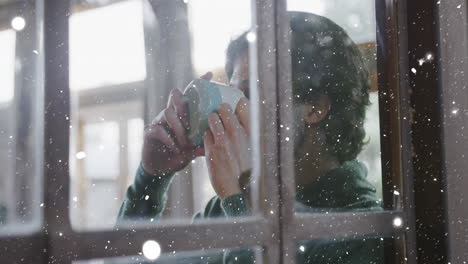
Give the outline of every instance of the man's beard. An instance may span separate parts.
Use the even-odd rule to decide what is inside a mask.
[[[297,156],[300,155],[299,151],[301,150],[300,146],[304,146],[305,140],[306,126],[304,118],[303,120],[304,113],[304,109],[303,105],[294,105],[294,140],[293,138],[294,146],[294,155],[296,160],[301,157]]]

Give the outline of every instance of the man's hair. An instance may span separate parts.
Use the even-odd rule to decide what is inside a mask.
[[[292,83],[294,99],[295,104],[313,103],[322,95],[327,95],[331,103],[331,108],[327,116],[320,124],[321,129],[325,132],[326,144],[340,163],[354,159],[361,151],[364,144],[365,135],[364,124],[366,108],[370,103],[369,98],[370,83],[369,74],[361,53],[356,45],[342,28],[327,18],[310,13],[298,12],[289,12],[291,31]],[[235,59],[243,52],[249,50],[245,32],[229,44],[227,51],[227,57],[225,69],[229,80],[232,76]]]

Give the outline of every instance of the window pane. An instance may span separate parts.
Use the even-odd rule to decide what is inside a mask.
[[[244,86],[248,78],[248,45],[244,34],[250,27],[250,1],[215,0],[173,1],[153,7],[146,1],[129,0],[94,8],[90,5],[83,5],[83,1],[74,2],[70,25],[72,103],[71,173],[72,181],[70,202],[73,227],[80,229],[94,229],[113,228],[117,223],[140,220],[161,223],[173,223],[174,219],[184,219],[187,224],[221,216],[250,216],[250,185],[248,179],[252,167],[248,132],[249,113],[245,110],[247,106],[241,105],[237,115],[230,113],[241,126],[235,127],[243,133],[240,142],[233,142],[228,154],[220,155],[210,152],[211,158],[206,158],[207,149],[203,149],[203,132],[208,129],[207,115],[218,110],[220,102],[230,103],[233,111],[249,86]],[[217,196],[226,189],[221,185],[216,192],[210,179],[210,160],[219,156],[228,158],[236,154],[236,160],[227,160],[237,166],[232,172],[228,193],[222,193],[223,198]],[[225,73],[226,59],[226,50],[233,39],[241,36],[246,45],[231,58],[229,72]],[[216,162],[217,183],[224,183],[228,165],[222,160]],[[141,61],[144,68],[144,77],[129,80],[120,79],[124,73],[129,74],[139,69]],[[209,24],[220,19],[226,20],[226,26],[215,31]],[[183,96],[184,91],[195,78],[199,83]],[[211,81],[198,79],[208,71],[213,73]],[[142,53],[144,58],[135,65],[125,60],[138,58]],[[175,87],[180,93],[171,97],[170,93]],[[132,45],[118,46],[124,41],[130,41]],[[143,41],[139,45],[132,42],[137,38]],[[221,201],[228,197],[225,207]],[[246,115],[240,120],[240,114]],[[241,150],[233,148],[242,146]],[[240,183],[240,175],[244,182]]]
[[[285,127],[294,131],[295,174],[297,197],[296,210],[303,212],[313,212],[382,210],[382,188],[378,94],[376,74],[376,49],[374,0],[360,0],[359,4],[341,0],[325,1],[314,1],[288,0],[291,30],[292,84],[294,108],[294,127]]]
[[[101,123],[84,125],[84,153],[77,153],[77,155],[86,155],[85,164],[85,173],[88,178],[93,179],[113,179],[117,178],[119,170],[118,166],[119,160],[119,128],[117,122],[103,122]]]
[[[41,215],[43,205],[41,196],[43,164],[43,88],[42,51],[39,44],[41,37],[36,22],[40,22],[42,18],[34,5],[23,5],[20,10],[18,5],[0,5],[0,167],[2,171],[0,178],[0,234],[25,233],[40,229]],[[41,1],[35,3],[40,6]]]
[[[13,96],[14,87],[15,67],[15,39],[16,35],[14,29],[9,29],[7,30],[0,30],[0,58],[3,58],[0,61],[0,72],[3,72],[0,76],[0,87],[2,87],[2,91],[0,94],[0,105],[11,100]]]
[[[250,10],[250,3],[247,1],[238,1],[224,0],[220,1],[214,0],[194,0],[188,1],[188,13],[190,21],[190,27],[193,38],[192,51],[193,65],[196,76],[200,76],[209,71],[217,72],[221,76],[214,76],[221,79],[224,78],[223,73],[226,60],[226,49],[231,39],[241,34],[250,27],[251,23]],[[222,21],[222,29],[217,29],[213,32],[213,21]],[[206,12],[211,9],[214,12]]]
[[[73,90],[95,88],[102,86],[143,80],[146,76],[141,1],[133,0],[115,4],[101,8],[97,8],[74,13],[70,19],[70,85]]]
[[[83,126],[78,133],[83,137],[79,140],[83,142],[83,149],[77,151],[74,158],[78,167],[83,168],[83,173],[78,174],[71,174],[74,176],[72,184],[77,190],[72,192],[72,201],[71,214],[76,217],[72,217],[72,223],[77,226],[93,228],[111,226],[116,222],[113,216],[118,208],[117,204],[119,189],[115,183],[120,176],[119,159],[120,150],[119,143],[119,127],[117,122],[103,122],[87,124]]]
[[[125,189],[134,176],[135,172],[129,172],[130,168],[134,168],[138,166],[141,148],[136,152],[134,148],[141,144],[141,138],[143,134],[141,122],[141,103],[134,98],[122,103],[102,103],[94,105],[83,105],[72,110],[72,131],[70,159],[71,175],[70,212],[73,227],[81,229],[97,229],[114,227]],[[93,94],[99,96],[98,89]],[[81,93],[80,98],[87,97]]]
[[[386,255],[386,249],[392,249],[394,240],[392,238],[374,237],[365,237],[361,238],[338,238],[323,240],[305,240],[297,243],[296,263],[312,263],[317,264],[334,263],[338,264],[353,263],[371,264],[398,263],[402,263],[393,259],[393,256]]]
[[[72,1],[72,10],[74,11],[70,17],[70,84],[72,91],[71,97],[72,105],[70,163],[71,188],[70,197],[70,211],[72,226],[77,229],[109,229],[115,226],[119,209],[129,182],[132,182],[140,161],[143,127],[142,123],[144,103],[143,96],[145,88],[146,68],[142,1],[136,0],[100,2],[103,6],[96,6],[96,2]]]

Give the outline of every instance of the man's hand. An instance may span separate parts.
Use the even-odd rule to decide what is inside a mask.
[[[167,107],[160,113],[151,124],[145,127],[144,140],[142,155],[142,165],[144,170],[148,173],[157,176],[164,176],[178,171],[185,167],[191,160],[198,156],[203,156],[204,152],[203,148],[199,147],[195,147],[189,143],[186,134],[189,124],[187,110],[182,99],[182,93],[177,89],[172,89]]]
[[[219,114],[210,114],[208,119],[209,129],[204,136],[205,153],[211,182],[214,189],[220,198],[223,199],[231,195],[241,193],[241,187],[239,183],[239,178],[242,173],[250,170],[251,166],[251,160],[249,136],[250,131],[249,120],[248,100],[244,98],[238,103],[235,116],[228,104],[220,105]]]

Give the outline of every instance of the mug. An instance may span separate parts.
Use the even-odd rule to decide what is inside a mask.
[[[239,101],[244,95],[241,90],[218,83],[202,79],[195,79],[184,89],[184,101],[187,106],[189,122],[189,128],[187,134],[189,141],[196,146],[201,146],[203,143],[203,136],[208,127],[208,115],[219,110],[219,106],[224,103],[226,103],[230,105],[232,109],[235,109]]]

